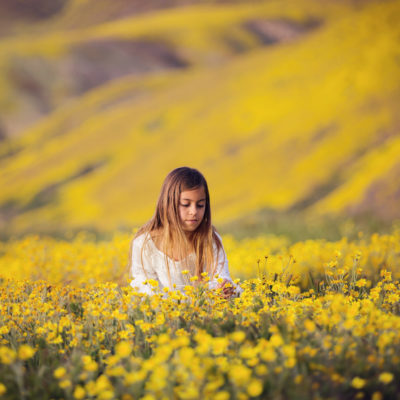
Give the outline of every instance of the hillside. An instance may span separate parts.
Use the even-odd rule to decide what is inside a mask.
[[[51,70],[55,79],[47,79],[46,70],[42,79],[48,83],[44,98],[49,105],[40,121],[0,144],[0,230],[9,234],[33,230],[42,231],[93,226],[100,230],[110,230],[142,223],[152,215],[160,186],[167,172],[176,166],[189,165],[200,169],[209,180],[215,223],[223,223],[264,208],[285,212],[294,210],[314,214],[353,214],[371,212],[385,219],[399,218],[400,143],[398,106],[400,99],[400,69],[398,43],[400,31],[400,1],[368,2],[362,7],[343,2],[289,1],[281,2],[194,5],[158,11],[75,28],[66,26],[62,14],[49,20],[50,32],[43,27],[28,39],[25,33],[0,40],[0,62],[3,67],[12,60],[38,59]],[[21,103],[12,82],[3,74],[0,104],[5,105],[15,98],[14,111]],[[117,71],[105,59],[119,56],[112,51],[122,46],[134,46],[136,57],[119,59]],[[90,74],[71,73],[65,65],[75,65],[74,56]],[[94,59],[84,61],[80,55],[92,52]],[[96,69],[96,54],[103,54]]]

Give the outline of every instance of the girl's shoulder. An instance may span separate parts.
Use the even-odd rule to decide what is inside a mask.
[[[224,249],[221,235],[217,232],[215,228],[213,230],[214,235],[213,236],[213,243],[212,243],[214,251],[217,252],[221,249]],[[218,242],[220,243],[217,243]]]
[[[142,248],[146,240],[147,243],[149,236],[149,234],[147,233],[143,233],[136,236],[132,239],[132,244],[133,248]]]
[[[214,233],[221,242],[222,242],[222,238],[218,232],[214,229],[213,231]]]
[[[159,254],[161,253],[156,244],[157,242],[158,244],[158,238],[159,234],[156,232],[144,232],[134,237],[132,245],[133,249],[134,250],[138,251],[143,249],[147,254]]]
[[[222,245],[222,238],[220,234],[219,234],[214,226],[212,226],[213,238],[215,243],[215,238],[216,236],[217,240],[219,240]]]

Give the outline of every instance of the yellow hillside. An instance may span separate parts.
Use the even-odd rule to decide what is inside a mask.
[[[341,3],[319,2],[279,1],[253,4],[191,6],[163,11],[63,32],[62,18],[49,22],[49,30],[38,29],[30,42],[23,34],[0,41],[0,63],[6,63],[10,56],[33,54],[61,59],[71,44],[101,38],[144,38],[161,39],[177,50],[190,66],[179,70],[166,70],[138,76],[129,75],[110,81],[60,106],[22,135],[0,146],[0,188],[1,230],[9,232],[50,229],[56,225],[62,229],[89,226],[105,230],[142,223],[152,215],[162,180],[171,169],[185,164],[201,170],[209,181],[215,223],[221,223],[265,207],[279,210],[304,209],[310,212],[329,213],[385,210],[385,217],[400,216],[398,200],[400,140],[398,108],[400,101],[400,71],[398,39],[400,32],[400,1],[373,2],[358,8]],[[257,38],[244,28],[244,22],[255,18],[265,20],[287,19],[295,21],[319,20],[317,27],[292,41],[261,47]],[[227,43],[226,37],[234,38],[246,50],[236,54]],[[13,89],[5,78],[0,83],[3,96],[13,96]]]

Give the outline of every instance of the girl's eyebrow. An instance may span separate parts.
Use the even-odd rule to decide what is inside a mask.
[[[181,200],[186,201],[193,201],[190,199],[184,198]],[[207,199],[205,198],[198,200],[198,202],[200,201],[204,201]]]

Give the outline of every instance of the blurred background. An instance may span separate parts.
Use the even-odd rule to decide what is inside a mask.
[[[0,240],[35,232],[67,238],[84,229],[102,238],[137,227],[152,217],[163,179],[173,169],[182,165],[197,168],[206,176],[210,191],[214,224],[221,233],[230,233],[238,237],[255,236],[261,233],[283,234],[294,240],[322,237],[332,239],[357,236],[362,232],[383,232],[400,221],[400,1],[300,0],[150,0],[0,0]]]

